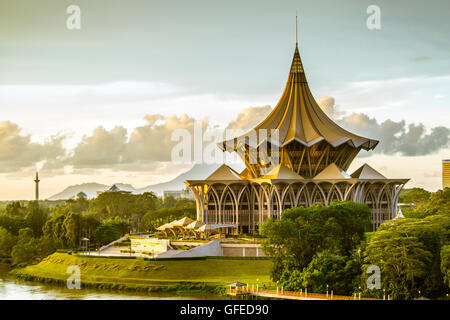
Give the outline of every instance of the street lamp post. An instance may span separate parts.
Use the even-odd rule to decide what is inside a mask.
[[[328,299],[328,290],[329,286],[327,283],[326,288],[327,288],[326,292],[326,296]]]
[[[131,243],[131,238],[130,239],[129,252],[130,257],[131,256],[131,252],[132,248]],[[132,230],[130,230],[130,238],[132,233]]]

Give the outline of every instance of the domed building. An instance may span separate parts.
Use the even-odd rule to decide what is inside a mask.
[[[245,170],[238,172],[224,164],[204,180],[189,180],[184,183],[193,191],[197,206],[197,220],[207,224],[212,224],[231,234],[247,233],[258,234],[258,224],[270,217],[279,218],[282,211],[290,207],[309,206],[319,204],[328,205],[335,201],[350,200],[368,205],[372,212],[372,225],[374,230],[383,222],[394,218],[397,213],[397,200],[402,187],[410,179],[388,179],[366,163],[350,175],[346,171],[354,159],[362,149],[368,151],[375,149],[379,141],[347,131],[331,120],[318,105],[310,90],[298,49],[296,45],[286,85],[279,102],[266,119],[246,134],[217,144],[223,151],[236,152],[245,164]]]

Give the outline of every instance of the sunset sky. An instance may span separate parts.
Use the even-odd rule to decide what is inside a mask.
[[[41,198],[49,197],[70,185],[91,182],[107,184],[121,182],[140,187],[169,180],[190,168],[193,164],[175,164],[170,161],[171,133],[176,127],[191,130],[196,120],[203,121],[206,130],[232,128],[247,129],[264,118],[276,104],[284,88],[295,46],[295,13],[299,15],[299,49],[312,93],[331,118],[350,131],[382,141],[376,149],[357,158],[348,171],[352,172],[365,162],[390,178],[411,178],[406,187],[421,187],[434,191],[441,188],[441,160],[450,158],[450,40],[449,1],[373,0],[262,1],[168,0],[163,1],[75,0],[2,0],[0,6],[0,200],[34,198],[33,175],[38,167],[41,178]],[[81,30],[70,30],[66,27],[67,7],[74,4],[81,8]],[[366,25],[368,5],[377,4],[381,10],[381,30],[369,30]]]

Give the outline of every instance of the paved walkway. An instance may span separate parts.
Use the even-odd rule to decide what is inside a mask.
[[[243,295],[248,295],[264,297],[269,298],[284,299],[293,300],[378,300],[380,299],[366,298],[361,297],[344,296],[329,294],[308,293],[302,292],[298,292],[278,290],[267,290],[242,287],[236,289],[232,288],[227,289],[227,294],[236,296]]]

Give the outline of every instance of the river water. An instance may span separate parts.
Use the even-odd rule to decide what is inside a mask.
[[[131,299],[138,300],[146,299],[153,300],[186,300],[209,299],[217,299],[217,296],[211,296],[192,294],[187,293],[180,295],[173,293],[161,293],[143,294],[128,292],[120,292],[104,290],[88,289],[69,289],[61,286],[44,284],[19,280],[8,275],[8,265],[0,264],[0,300],[127,300]]]

